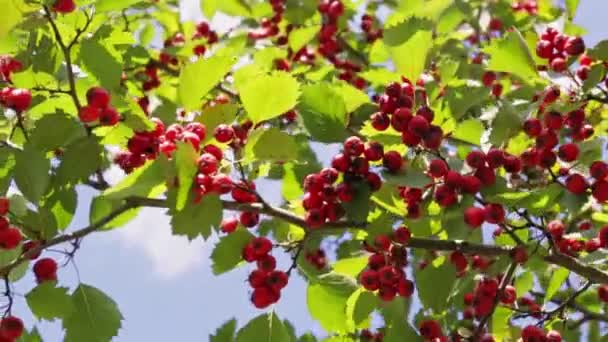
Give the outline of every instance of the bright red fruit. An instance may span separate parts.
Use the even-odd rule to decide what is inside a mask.
[[[577,144],[572,143],[569,143],[561,145],[558,151],[558,155],[560,159],[567,162],[571,162],[577,159],[579,154],[579,148]]]
[[[110,102],[110,93],[102,87],[92,87],[87,91],[86,96],[88,104],[91,106],[103,109],[109,106]]]
[[[82,106],[79,112],[79,118],[82,122],[86,123],[90,123],[98,120],[101,114],[101,109],[97,107],[89,106]]]
[[[18,112],[22,112],[29,108],[32,100],[32,96],[30,91],[26,89],[12,89],[6,98],[7,106],[13,109]]]
[[[593,184],[592,189],[592,195],[598,202],[603,203],[608,201],[608,181],[602,181],[597,181]]]
[[[199,157],[198,162],[198,166],[199,172],[203,173],[204,174],[211,174],[216,172],[218,167],[218,160],[213,155],[208,153],[204,153]]]
[[[572,173],[574,174],[569,175],[567,179],[566,180],[566,188],[571,192],[575,194],[581,194],[585,192],[588,186],[587,182],[583,176],[577,173]]]
[[[562,338],[560,332],[555,330],[550,330],[546,335],[546,342],[561,342],[562,340]]]
[[[429,169],[429,173],[432,177],[436,178],[440,178],[446,175],[448,171],[449,168],[446,162],[441,159],[435,159],[430,162],[428,169]]]
[[[58,13],[65,14],[73,12],[76,8],[77,7],[74,1],[75,0],[56,0],[52,7],[54,11]]]
[[[44,258],[39,260],[34,264],[33,269],[37,282],[40,283],[47,281],[52,281],[57,280],[57,271],[58,267],[56,261],[50,258]]]
[[[6,229],[0,230],[0,247],[4,249],[10,250],[16,248],[22,240],[22,235],[19,229],[13,227]]]
[[[464,219],[465,223],[466,223],[473,228],[476,228],[481,226],[485,219],[485,211],[483,208],[475,207],[470,207],[464,210]]]
[[[427,340],[432,340],[436,338],[438,338],[442,335],[441,331],[441,327],[439,323],[437,321],[433,320],[427,320],[421,322],[419,328],[420,335]]]
[[[505,211],[502,205],[490,203],[490,204],[485,205],[484,210],[485,221],[495,224],[503,223],[504,221],[505,215]]]
[[[521,335],[523,342],[541,342],[545,341],[545,331],[541,328],[534,325],[528,325],[522,330]]]
[[[384,154],[383,161],[383,165],[391,172],[395,173],[399,171],[402,167],[404,162],[402,157],[400,153],[395,151],[389,151]]]
[[[608,178],[608,164],[602,161],[594,161],[591,165],[589,171],[590,169],[590,175],[597,180],[604,180],[607,176]]]
[[[227,143],[231,141],[233,139],[234,135],[234,131],[232,127],[228,125],[224,124],[220,124],[215,128],[214,132],[214,136],[217,141],[221,143]]]
[[[411,233],[409,229],[404,226],[402,226],[398,228],[393,232],[393,240],[397,242],[404,245],[407,245],[411,237]]]
[[[0,326],[0,335],[7,338],[12,339],[17,339],[22,335],[24,330],[24,326],[23,322],[20,318],[13,316],[7,316],[1,319]]]
[[[370,291],[374,291],[378,289],[380,284],[379,281],[378,273],[373,270],[370,269],[363,271],[359,277],[360,282],[364,288]]]
[[[564,48],[567,53],[572,56],[575,56],[581,54],[585,51],[585,44],[582,38],[580,37],[570,37],[566,42]]]
[[[224,219],[221,223],[221,230],[226,233],[230,233],[236,230],[238,226],[238,220],[235,218],[226,218],[228,219]]]
[[[6,214],[9,212],[10,206],[10,201],[8,198],[4,197],[0,197],[0,216],[8,215]]]

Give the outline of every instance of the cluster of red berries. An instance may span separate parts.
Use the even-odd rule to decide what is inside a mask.
[[[369,291],[374,291],[378,290],[378,296],[385,301],[390,301],[398,295],[408,299],[414,293],[414,284],[411,280],[407,279],[403,269],[407,264],[407,252],[405,247],[411,238],[411,234],[407,227],[399,227],[393,233],[391,237],[384,235],[378,235],[374,240],[374,246],[365,245],[366,249],[374,254],[369,255],[367,268],[359,276],[359,281],[364,288]]]
[[[318,34],[319,45],[317,49],[318,53],[332,63],[338,69],[342,70],[339,75],[339,79],[346,81],[359,89],[364,89],[367,85],[366,81],[362,78],[355,75],[362,70],[361,66],[356,64],[351,61],[341,59],[337,56],[343,49],[339,42],[338,33],[338,21],[345,11],[345,7],[341,0],[322,0],[318,6],[318,10],[324,18],[323,24]]]
[[[532,317],[538,319],[542,318],[542,308],[540,304],[539,304],[533,299],[529,297],[522,297],[517,299],[517,302],[520,307],[525,307]]]
[[[22,320],[15,316],[9,315],[0,319],[0,342],[14,342],[21,337],[24,331],[24,325]]]
[[[218,36],[216,31],[212,30],[207,22],[203,21],[196,25],[196,31],[191,39],[196,40],[200,40],[205,39],[208,45],[212,45],[218,41]],[[207,47],[203,44],[197,44],[193,49],[193,53],[198,56],[201,56],[205,54]]]
[[[55,260],[51,258],[43,258],[36,261],[33,267],[34,274],[38,283],[42,283],[48,281],[57,281],[57,274],[58,266]]]
[[[282,17],[285,10],[285,0],[270,0],[273,12],[273,16],[269,19],[264,17],[261,22],[261,27],[257,29],[248,32],[248,38],[253,40],[257,40],[269,38],[278,35],[280,31],[278,24],[282,21]],[[282,45],[286,43],[286,41],[282,41],[279,45]],[[283,40],[287,39],[283,36]]]
[[[343,152],[334,156],[331,163],[331,167],[322,169],[319,173],[310,174],[305,177],[303,187],[305,192],[303,200],[303,207],[307,211],[306,221],[310,228],[321,227],[326,221],[333,222],[341,218],[345,213],[344,209],[341,204],[352,201],[356,195],[355,184],[364,181],[373,192],[380,189],[382,181],[378,174],[370,171],[370,162],[383,160],[392,167],[400,168],[403,161],[399,153],[392,151],[384,153],[382,144],[373,142],[364,144],[360,137],[352,136],[345,140],[343,147]],[[338,180],[341,172],[343,176],[343,182],[334,187],[334,183]]]
[[[516,1],[512,3],[511,7],[514,11],[519,12],[524,11],[528,13],[529,15],[533,15],[534,16],[538,14],[538,4],[536,0],[524,0],[520,1]]]
[[[608,163],[601,161],[596,161],[591,164],[590,169],[590,174],[594,181],[591,187],[592,191],[592,195],[598,202],[603,203],[608,202]]]
[[[569,36],[560,33],[556,30],[552,28],[547,28],[541,35],[536,47],[536,52],[537,56],[544,59],[548,59],[550,67],[553,71],[560,72],[565,71],[568,67],[567,61],[569,56],[580,56],[585,50],[585,43],[581,37]]]
[[[254,289],[251,295],[251,300],[256,308],[263,309],[276,302],[280,299],[280,291],[287,285],[289,278],[285,272],[276,270],[276,259],[270,253],[272,249],[272,242],[268,239],[264,237],[255,237],[243,248],[242,255],[244,260],[248,262],[256,262],[257,269],[251,272],[248,279],[250,286]]]
[[[597,250],[602,247],[602,243],[608,244],[608,235],[604,236],[602,230],[599,230],[598,237],[585,240],[581,239],[576,236],[571,236],[565,235],[566,231],[566,225],[560,220],[553,220],[547,224],[546,230],[551,236],[554,242],[560,251],[561,252],[568,255],[575,256],[579,253],[584,250],[589,253],[595,252]],[[579,227],[588,224],[590,225],[590,222],[579,225]],[[586,228],[582,230],[589,229],[590,228]]]
[[[442,334],[441,325],[435,320],[425,320],[419,323],[419,332],[421,336],[425,341],[442,342],[447,342],[448,340],[446,336]]]
[[[478,228],[485,222],[492,224],[502,224],[504,221],[506,213],[502,205],[495,203],[489,203],[482,207],[471,207],[467,208],[464,212],[464,221],[472,228]]]
[[[382,342],[384,337],[383,333],[379,331],[373,332],[368,329],[363,329],[360,333],[360,337],[362,341],[367,342]]]
[[[466,307],[463,313],[463,317],[466,319],[480,319],[490,314],[494,306],[494,302],[499,293],[499,279],[484,277],[478,281],[473,292],[466,293],[464,296],[464,303]],[[509,305],[513,304],[517,299],[515,288],[510,285],[506,285],[499,299],[502,304]]]
[[[53,5],[52,7],[53,11],[54,11],[61,14],[65,14],[73,12],[77,7],[77,6],[74,0],[56,0]]]
[[[377,102],[380,108],[379,112],[372,114],[371,119],[371,123],[374,128],[379,131],[384,131],[390,126],[394,129],[402,134],[402,139],[403,143],[410,147],[414,147],[420,144],[426,148],[436,150],[441,144],[443,137],[443,130],[438,126],[431,124],[434,118],[434,113],[427,105],[420,105],[414,115],[413,111],[415,102],[415,88],[409,80],[403,78],[403,83],[400,84],[396,82],[392,83],[386,87],[384,94],[377,97]],[[425,97],[425,92],[420,92],[420,97]]]
[[[486,71],[482,76],[482,81],[483,85],[487,87],[491,87],[491,91],[493,95],[497,98],[498,98],[502,95],[503,87],[501,83],[497,81],[497,74],[491,71]]]
[[[325,251],[321,249],[318,249],[314,251],[308,251],[305,255],[305,260],[312,265],[318,270],[320,270],[324,269],[327,265],[327,260],[326,256]]]
[[[459,251],[455,251],[450,254],[450,261],[457,271],[457,277],[463,276],[468,266],[469,262],[465,254]],[[471,266],[473,269],[477,269],[481,271],[485,271],[492,263],[493,261],[483,257],[479,255],[473,255],[471,259]]]
[[[521,336],[522,342],[561,342],[562,338],[560,332],[555,330],[552,330],[546,333],[545,330],[535,325],[528,325],[522,329]]]
[[[110,103],[111,97],[109,92],[103,88],[99,87],[92,87],[87,91],[86,96],[88,105],[81,107],[78,115],[81,122],[89,124],[98,121],[101,125],[108,126],[112,126],[117,124],[121,120],[121,116],[118,112]]]
[[[371,43],[383,37],[383,32],[381,28],[374,28],[374,18],[368,14],[363,14],[361,20],[361,24],[360,26],[364,33],[365,33],[366,39],[368,43]]]
[[[5,87],[0,90],[0,103],[2,106],[10,108],[14,110],[19,113],[24,111],[28,109],[31,105],[32,97],[31,93],[28,89]]]
[[[0,248],[7,250],[10,250],[16,248],[22,240],[22,235],[20,230],[16,227],[10,225],[10,221],[8,217],[10,206],[9,198],[4,197],[0,197]]]
[[[21,62],[9,55],[2,55],[0,58],[0,73],[2,77],[1,79],[8,82],[11,82],[11,77],[12,73],[18,72],[22,70],[23,66]]]
[[[177,56],[173,55],[170,48],[178,47],[182,47],[185,43],[185,39],[184,35],[180,32],[175,32],[172,36],[166,38],[163,44],[164,49],[159,53],[159,63],[166,65],[178,65],[179,63]]]

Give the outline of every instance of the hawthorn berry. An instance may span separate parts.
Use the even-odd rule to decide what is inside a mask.
[[[103,88],[99,87],[92,87],[87,91],[86,96],[88,105],[96,108],[103,109],[109,106],[111,97],[109,92]]]
[[[226,233],[230,233],[236,230],[238,226],[239,221],[235,218],[227,218],[222,221],[220,227],[222,231]]]
[[[21,232],[18,228],[12,227],[8,227],[10,228],[0,230],[0,247],[3,249],[10,250],[16,248],[22,240],[22,236]]]
[[[73,12],[76,8],[77,7],[75,2],[73,1],[75,0],[56,0],[53,5],[52,8],[54,11],[58,13],[65,14]]]
[[[465,223],[469,225],[472,228],[477,228],[481,226],[485,219],[485,212],[484,208],[474,207],[470,207],[464,210],[464,219]]]
[[[383,159],[383,164],[390,172],[395,173],[399,171],[402,167],[404,162],[402,157],[400,153],[395,151],[389,151],[384,154]]]
[[[587,182],[583,176],[577,173],[573,173],[568,176],[565,183],[567,189],[572,193],[576,194],[580,194],[585,193],[585,192],[588,187],[588,186]]]
[[[23,322],[20,318],[13,316],[9,315],[1,319],[0,324],[0,336],[10,339],[17,339],[23,334],[24,330],[24,326]]]
[[[259,222],[259,214],[255,212],[249,212],[245,211],[247,212],[242,212],[239,217],[239,222],[244,226],[248,228],[251,228],[256,226]]]
[[[393,239],[394,241],[403,245],[407,245],[407,244],[411,238],[411,234],[410,230],[406,227],[402,226],[398,228],[393,232]]]
[[[220,124],[215,128],[214,132],[214,136],[217,141],[221,143],[228,143],[233,139],[234,135],[234,131],[232,127],[228,125],[224,124]]]
[[[58,266],[54,259],[48,258],[39,259],[34,265],[33,269],[37,282],[40,283],[47,281],[52,281],[57,280],[57,272]]]
[[[0,216],[3,216],[8,214],[10,207],[10,201],[8,198],[4,197],[0,197]]]

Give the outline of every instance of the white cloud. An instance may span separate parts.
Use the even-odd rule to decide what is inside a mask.
[[[133,247],[143,252],[152,263],[154,272],[162,278],[169,279],[176,277],[195,268],[203,266],[209,258],[209,247],[214,245],[213,238],[206,241],[199,238],[191,242],[185,237],[172,235],[169,216],[165,215],[162,210],[155,208],[144,208],[136,218],[117,231],[117,238],[128,247]]]

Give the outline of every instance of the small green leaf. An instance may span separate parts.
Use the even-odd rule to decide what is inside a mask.
[[[547,286],[544,302],[548,303],[552,298],[559,290],[568,277],[570,272],[567,268],[559,267],[558,269],[551,273],[551,278],[548,287]]]
[[[263,128],[257,129],[252,132],[248,138],[248,142],[245,148],[245,155],[254,160],[283,161],[292,161],[298,158],[298,147],[293,137],[281,131],[278,128],[272,127],[267,129]]]
[[[586,54],[595,60],[604,61],[608,60],[608,40],[603,40],[599,42],[598,42],[594,47],[588,50]]]
[[[175,166],[179,183],[179,186],[177,190],[176,209],[178,211],[182,210],[185,206],[192,189],[192,185],[197,171],[197,161],[198,155],[191,143],[179,142],[177,145],[177,149],[174,158]]]
[[[57,113],[45,115],[40,120],[36,121],[36,125],[31,134],[30,143],[38,149],[46,151],[51,151],[59,147],[66,146],[76,139],[84,136],[85,134],[82,124],[75,120],[75,119],[64,114]]]
[[[248,323],[244,327],[240,329],[236,337],[236,342],[264,341],[265,342],[289,342],[290,340],[289,334],[283,323],[274,312],[269,312],[271,313],[261,315],[255,318]]]
[[[83,65],[90,74],[99,80],[100,84],[105,88],[111,90],[115,89],[119,87],[123,69],[122,61],[119,61],[108,49],[108,48],[97,41],[92,39],[86,39],[80,43],[80,56]]]
[[[188,202],[183,210],[172,213],[172,217],[171,222],[174,234],[187,236],[191,241],[200,235],[205,239],[210,236],[213,227],[219,227],[222,219],[222,203],[217,195],[206,194],[199,203],[193,203],[193,199],[189,198]]]
[[[515,29],[513,31],[507,32],[504,38],[496,39],[492,40],[489,46],[483,49],[484,52],[491,56],[487,68],[489,70],[511,73],[519,77],[526,82],[530,82],[538,78],[538,75],[534,61],[526,43],[520,32]]]
[[[512,106],[505,104],[498,111],[491,125],[491,130],[489,140],[494,146],[506,146],[509,139],[513,137],[521,130],[522,124],[522,120],[517,114]]]
[[[291,31],[289,37],[289,47],[294,51],[299,51],[303,47],[309,43],[318,34],[320,27],[319,25],[313,25],[306,27],[298,28]]]
[[[348,136],[345,131],[346,123],[346,105],[341,95],[329,83],[317,83],[302,87],[302,94],[298,108],[305,127],[311,136],[318,141],[328,143],[341,141]]]
[[[432,263],[428,264],[424,269],[415,269],[415,281],[418,294],[422,303],[425,308],[431,308],[435,314],[439,314],[443,312],[447,306],[449,297],[453,286],[456,280],[455,275],[455,267],[445,260],[441,265],[437,266]]]
[[[69,226],[76,210],[77,202],[77,194],[74,188],[68,187],[60,189],[55,189],[45,202],[44,207],[52,213],[57,225],[57,229],[63,230]]]
[[[187,64],[182,70],[179,77],[179,81],[178,92],[179,98],[185,109],[190,111],[199,109],[202,105],[203,97],[209,93],[224,77],[228,73],[235,62],[233,58],[222,56],[214,56],[204,59],[200,59],[193,63]]]
[[[348,298],[346,306],[346,314],[350,328],[350,330],[369,327],[370,323],[370,314],[377,308],[380,303],[379,298],[373,293],[360,288],[356,291]]]
[[[327,284],[317,283],[312,283],[308,286],[307,293],[307,303],[309,312],[312,318],[318,321],[323,328],[328,332],[343,333],[350,331],[347,322],[348,318],[346,314],[346,302],[354,290],[350,288],[341,286],[332,286]]]
[[[62,319],[68,317],[75,309],[72,297],[67,293],[69,288],[61,287],[55,287],[55,282],[42,282],[26,295],[26,299],[29,307],[37,318],[41,319],[52,320],[56,318]]]
[[[346,212],[347,219],[357,222],[365,222],[370,209],[370,202],[371,190],[369,186],[366,182],[357,182],[351,184],[352,188],[354,192],[354,196],[352,200],[346,203],[343,203],[343,206]]]
[[[505,340],[506,337],[510,336],[510,326],[509,321],[513,311],[508,308],[501,306],[497,306],[491,318],[491,332],[493,336],[499,340]]]
[[[46,157],[44,153],[36,149],[30,145],[26,145],[23,151],[18,152],[15,159],[16,163],[14,171],[14,179],[19,189],[28,200],[36,204],[46,192],[50,181],[50,162]]]
[[[534,277],[533,273],[529,271],[525,271],[518,276],[517,277],[514,284],[516,291],[517,296],[520,297],[527,293],[533,288],[534,282]]]
[[[474,119],[468,119],[458,124],[452,136],[458,140],[470,143],[474,145],[480,145],[481,136],[485,130],[483,125],[480,120]]]
[[[568,13],[568,18],[571,20],[575,17],[576,13],[580,0],[565,0],[567,15]]]
[[[465,85],[460,86],[448,87],[446,88],[444,104],[447,105],[447,111],[455,120],[459,120],[466,114],[468,110],[475,106],[480,104],[489,97],[489,90],[485,87],[476,87]]]
[[[2,148],[2,153],[0,153],[0,193],[6,193],[11,183],[16,160],[14,154],[9,152]]]
[[[335,89],[341,95],[345,104],[347,113],[351,113],[353,112],[363,105],[370,103],[369,97],[366,93],[344,81],[336,82]]]
[[[214,335],[209,335],[209,342],[233,342],[235,337],[237,323],[236,319],[231,319],[223,324],[222,326],[217,329]]]
[[[296,106],[300,92],[298,81],[286,72],[276,72],[271,75],[263,75],[253,79],[243,85],[239,88],[240,98],[248,115],[254,123],[254,124],[274,118],[292,109]]]
[[[218,275],[230,271],[238,265],[242,260],[242,249],[255,237],[249,231],[243,228],[240,228],[233,232],[220,238],[219,242],[216,245],[211,255],[213,274]]]
[[[384,172],[383,175],[387,183],[396,185],[403,186],[418,188],[422,188],[432,182],[431,178],[430,178],[421,170],[417,168],[411,167],[398,173],[394,173]]]
[[[120,199],[110,199],[104,196],[94,197],[91,202],[89,218],[89,222],[93,224],[98,222],[114,211],[121,207],[124,203],[124,201]],[[101,229],[106,230],[122,227],[137,216],[141,209],[142,208],[135,208],[126,211],[109,222]]]
[[[346,258],[338,260],[332,265],[333,271],[336,273],[341,274],[355,278],[367,266],[368,258],[365,256],[359,257]]]
[[[137,169],[126,177],[118,184],[105,191],[103,195],[110,199],[120,199],[132,196],[149,196],[154,193],[160,193],[165,187],[165,180],[168,164],[167,159],[161,157],[153,161],[149,161],[143,166]]]
[[[97,170],[101,167],[103,159],[103,148],[95,137],[84,137],[75,141],[67,146],[61,158],[61,163],[57,171],[57,179],[60,184],[73,184],[85,180]]]
[[[72,295],[75,310],[63,320],[63,326],[66,331],[65,338],[66,342],[92,341],[99,342],[109,341],[118,334],[123,317],[114,301],[109,297],[98,289],[89,285],[81,284]]]
[[[419,78],[426,65],[427,57],[433,45],[433,24],[430,20],[412,17],[395,25],[388,24],[385,28],[383,41],[386,44],[396,68],[398,72],[413,82]]]
[[[111,11],[119,11],[127,8],[135,4],[144,1],[142,0],[98,0],[95,5],[95,9],[100,12]]]

